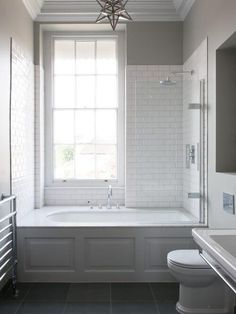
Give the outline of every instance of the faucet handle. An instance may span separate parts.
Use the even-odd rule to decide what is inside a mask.
[[[93,209],[93,206],[91,202],[89,200],[88,202],[88,207],[89,205],[90,209]]]
[[[113,191],[112,190],[112,186],[110,185],[108,185],[108,194],[112,196]]]

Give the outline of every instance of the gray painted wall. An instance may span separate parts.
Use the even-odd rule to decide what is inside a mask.
[[[9,139],[9,112],[10,90],[10,37],[13,37],[22,48],[33,58],[33,23],[21,0],[0,0],[0,92],[0,115],[1,119],[0,128],[0,195],[3,193],[9,193],[10,183],[10,162]]]
[[[236,21],[235,17],[236,9],[236,0],[196,0],[184,23],[183,34],[183,46],[184,60],[186,60],[198,46],[204,38],[208,36],[209,41],[208,54],[208,70],[209,82],[208,86],[209,120],[209,160],[208,164],[209,170],[209,219],[210,227],[217,227],[236,228],[236,216],[232,216],[223,212],[222,203],[223,203],[222,196],[223,191],[236,194],[236,174],[216,173],[216,49],[228,38],[236,31]]]
[[[182,43],[183,27],[183,22],[137,22],[133,23],[127,23],[127,65],[182,65],[183,63]]]
[[[216,171],[223,172],[236,172],[236,129],[235,125],[236,111],[236,48],[228,49],[223,49],[217,50],[216,61]]]

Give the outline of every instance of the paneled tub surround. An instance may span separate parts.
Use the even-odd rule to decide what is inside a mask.
[[[91,209],[87,207],[45,207],[45,208],[33,211],[18,222],[18,280],[24,282],[38,281],[55,282],[98,282],[111,281],[115,282],[124,281],[137,282],[154,281],[174,281],[167,267],[166,255],[172,250],[181,249],[190,249],[195,247],[191,234],[192,227],[199,224],[189,214],[180,209],[133,209],[123,208],[110,210],[104,209]]]

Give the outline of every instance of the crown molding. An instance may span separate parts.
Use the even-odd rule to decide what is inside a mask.
[[[175,6],[177,12],[181,20],[184,20],[192,7],[195,1],[196,0],[173,0],[173,2]]]
[[[54,1],[46,0],[22,0],[33,19],[40,22],[91,22],[95,21],[99,12],[99,7],[95,0],[52,0]],[[127,9],[134,21],[183,21],[196,0],[176,0],[154,1],[146,1],[146,2],[134,0],[128,2]]]
[[[39,14],[36,19],[37,22],[53,22],[58,23],[62,22],[75,23],[81,22],[88,23],[95,23],[96,19],[97,19],[98,13],[91,13],[63,14],[47,14],[43,13],[45,14]],[[151,13],[145,14],[136,14],[131,12],[130,14],[132,17],[133,21],[139,22],[158,21],[181,21],[182,19],[177,16],[167,16],[159,15],[154,13],[150,14]],[[125,22],[128,23],[130,22]]]
[[[40,22],[95,22],[100,11],[100,7],[95,0],[72,0],[55,0],[51,1],[49,0],[45,0],[40,14],[38,15],[36,20]],[[153,0],[140,1],[135,0],[127,2],[127,10],[131,16],[134,21],[180,21],[181,19],[178,14],[172,0],[168,0],[162,1],[158,0],[152,1]]]
[[[22,0],[22,1],[26,8],[32,19],[35,20],[40,13],[43,5],[44,0]]]

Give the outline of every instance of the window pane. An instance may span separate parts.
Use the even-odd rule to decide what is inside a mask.
[[[94,145],[78,145],[76,148],[76,178],[79,179],[95,179],[95,156],[94,154],[95,150]]]
[[[93,76],[79,76],[81,77],[77,77],[77,107],[84,108],[94,108],[95,106],[95,77]]]
[[[76,42],[76,73],[79,74],[94,74],[95,72],[95,43],[96,42],[93,41],[89,42]]]
[[[97,79],[96,102],[96,106],[102,108],[112,108],[117,107],[117,80],[116,76],[98,76]]]
[[[69,179],[74,178],[74,147],[71,145],[56,145],[54,148],[54,166],[55,164],[54,173],[54,178],[63,180],[64,179]]]
[[[55,40],[54,81],[53,96],[54,100],[53,119],[54,169],[54,179],[65,179],[91,180],[98,179],[117,179],[117,128],[118,88],[118,67],[116,47],[116,40],[110,39],[103,39],[95,40],[88,38],[84,41],[69,39],[71,40]]]
[[[114,145],[97,145],[96,148],[96,178],[99,179],[116,179],[117,177],[117,155],[116,146]]]
[[[63,74],[61,75],[70,74],[74,74],[75,70],[75,46],[74,41],[70,40],[56,40],[54,46],[55,52],[54,73],[55,74]]]
[[[54,110],[54,144],[70,144],[74,143],[74,112],[70,110],[71,111],[63,110]]]
[[[55,76],[54,79],[54,107],[61,108],[71,108],[75,107],[75,80],[73,76]]]
[[[96,139],[97,143],[114,144],[116,144],[117,140],[117,111],[115,110],[102,110],[102,109],[96,111]]]
[[[117,72],[116,50],[116,43],[114,40],[104,41],[101,40],[97,41],[97,70],[98,74],[116,74]]]
[[[91,143],[95,143],[95,114],[94,110],[78,110],[76,113],[76,132],[75,137],[76,143],[87,143],[87,144]]]

